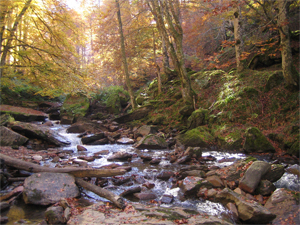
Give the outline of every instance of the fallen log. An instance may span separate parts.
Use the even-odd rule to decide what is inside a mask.
[[[109,200],[113,203],[118,207],[122,209],[126,208],[125,207],[125,204],[122,198],[119,196],[107,190],[92,184],[85,181],[81,178],[76,178],[76,182],[77,184],[85,189],[90,191],[100,196]]]
[[[82,168],[76,168],[72,167],[60,168],[53,168],[41,166],[33,163],[28,162],[14,158],[8,156],[0,153],[0,159],[4,160],[6,165],[13,167],[17,169],[24,170],[35,173],[38,172],[42,172],[63,173],[69,173],[75,176],[76,177],[109,177],[126,174],[126,170],[120,169],[104,169]]]

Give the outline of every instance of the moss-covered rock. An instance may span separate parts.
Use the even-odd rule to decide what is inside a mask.
[[[196,127],[207,124],[208,120],[208,110],[206,109],[198,109],[194,111],[188,119],[188,123],[187,127],[190,129],[196,128]]]
[[[80,93],[78,93],[74,95],[68,95],[61,108],[61,118],[62,118],[66,119],[60,122],[65,123],[70,123],[76,122],[76,120],[85,116],[89,108],[90,102],[89,104],[89,99],[84,95]]]
[[[243,147],[244,151],[247,152],[257,152],[261,153],[268,152],[275,152],[275,148],[273,146],[261,132],[258,128],[254,127],[251,127],[247,129],[245,133],[245,141]]]
[[[300,155],[300,149],[299,138],[299,134],[297,140],[293,143],[291,147],[288,151],[288,152],[290,155],[294,155],[298,157],[299,159]]]
[[[273,88],[279,85],[283,82],[284,82],[284,79],[282,71],[274,71],[268,78],[265,88],[265,92],[267,92],[271,90]]]
[[[135,146],[137,148],[141,149],[145,148],[150,149],[165,149],[169,146],[168,145],[164,138],[158,136],[153,134],[149,134],[139,141]]]
[[[210,133],[208,128],[206,127],[201,126],[188,131],[185,133],[178,136],[178,141],[182,144],[186,146],[197,147],[207,147],[213,144],[214,142],[214,138]]]

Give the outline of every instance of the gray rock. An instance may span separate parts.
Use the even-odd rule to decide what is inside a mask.
[[[130,158],[132,158],[133,155],[127,152],[123,151],[118,151],[120,152],[114,153],[111,157],[110,155],[107,159],[108,161],[121,160],[126,160]]]
[[[274,219],[276,218],[276,215],[270,212],[269,210],[258,203],[254,201],[249,200],[245,200],[245,197],[227,188],[225,188],[215,196],[217,201],[221,201],[224,205],[228,204],[229,202],[233,202],[236,204],[238,211],[239,218],[247,223],[254,224],[264,224],[269,223]]]
[[[25,179],[24,184],[23,198],[26,204],[46,205],[53,204],[57,202],[62,198],[73,198],[79,196],[79,190],[75,183],[75,178],[71,175],[63,173],[50,173],[45,172],[41,173],[36,173]]]
[[[66,220],[64,216],[64,208],[61,206],[54,206],[47,208],[47,210],[45,212],[45,219],[47,222],[47,224],[54,225],[65,224]]]
[[[166,149],[168,147],[168,143],[164,140],[164,138],[151,134],[149,134],[140,140],[134,147],[141,149]]]
[[[126,138],[124,137],[122,138],[117,140],[117,143],[120,144],[133,144],[134,142],[134,140],[130,138]]]
[[[252,164],[245,173],[241,180],[240,179],[239,187],[246,192],[250,193],[254,193],[254,192],[258,185],[261,180],[262,177],[271,169],[271,165],[269,163],[262,161],[256,161],[252,163]]]
[[[82,138],[81,140],[83,144],[88,144],[104,138],[105,137],[104,133],[96,133],[98,134],[94,134],[88,135]]]
[[[6,127],[2,126],[0,128],[1,139],[0,137],[0,145],[3,146],[21,146],[27,142],[28,140],[28,138],[13,131]]]
[[[18,122],[14,122],[11,127],[11,129],[29,138],[33,138],[32,137],[36,138],[41,139],[51,144],[53,144],[57,146],[63,146],[70,145],[70,142],[66,138],[55,131],[46,126],[39,126],[35,124],[30,123]]]
[[[191,176],[189,176],[185,178],[184,179],[180,185],[180,188],[184,194],[185,195],[190,195],[198,192],[199,189],[203,180],[203,178]]]

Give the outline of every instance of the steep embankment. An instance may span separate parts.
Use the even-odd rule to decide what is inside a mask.
[[[167,132],[176,129],[182,132],[198,127],[206,127],[208,131],[214,138],[214,144],[222,149],[233,150],[246,149],[245,142],[247,136],[251,136],[257,139],[250,127],[256,127],[264,135],[274,148],[270,149],[271,153],[275,149],[277,154],[282,154],[283,150],[293,155],[299,155],[299,99],[298,92],[293,92],[285,88],[283,76],[281,70],[267,71],[246,70],[238,75],[235,71],[227,72],[221,70],[194,72],[190,72],[192,87],[197,96],[196,111],[193,112],[185,107],[181,98],[180,85],[180,81],[175,79],[167,82],[163,84],[162,94],[157,95],[157,85],[156,81],[152,82],[149,86],[141,92],[141,96],[138,97],[141,105],[152,105],[152,110],[148,116],[139,121],[143,123],[158,125],[164,128]],[[258,143],[258,145],[264,145],[267,143]]]

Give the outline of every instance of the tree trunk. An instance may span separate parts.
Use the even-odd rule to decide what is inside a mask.
[[[125,78],[126,86],[127,86],[130,97],[132,107],[134,110],[137,106],[134,96],[134,94],[131,85],[130,80],[129,76],[130,77],[129,73],[128,66],[125,49],[125,42],[122,25],[121,14],[119,0],[115,0],[117,10],[117,14],[119,26],[119,32],[121,45],[122,59],[125,74]]]
[[[125,204],[123,200],[120,196],[116,195],[113,193],[107,190],[92,184],[87,182],[80,178],[76,178],[76,183],[85,189],[93,192],[101,197],[105,198],[109,200],[115,204],[118,207],[122,209],[126,208],[125,207]]]
[[[235,45],[236,58],[237,72],[240,72],[244,70],[244,67],[242,62],[241,61],[241,56],[243,51],[244,45],[244,43],[242,35],[242,28],[241,21],[242,17],[241,12],[240,0],[238,0],[238,2],[234,12],[234,22],[233,20],[234,25],[234,29]]]
[[[158,94],[161,94],[162,90],[162,88],[161,75],[159,66],[156,60],[156,47],[155,40],[156,42],[155,35],[155,31],[153,31],[153,57],[154,63],[156,70],[157,75],[158,89]]]
[[[23,8],[18,16],[17,16],[13,26],[7,39],[6,45],[4,46],[1,58],[0,65],[0,78],[2,77],[4,68],[6,63],[6,58],[9,50],[11,46],[12,40],[14,39],[15,33],[17,29],[18,25],[22,18],[25,13],[29,7],[32,1],[33,0],[27,0]]]
[[[280,31],[281,45],[282,65],[283,75],[285,79],[285,81],[288,87],[294,89],[298,89],[299,87],[299,75],[295,68],[293,66],[292,53],[290,41],[289,27],[288,20],[287,11],[288,13],[288,4],[287,0],[278,0],[278,6],[279,10],[278,21],[277,21],[279,28],[280,26],[279,33]]]
[[[168,0],[164,1],[152,0],[148,0],[148,4],[156,22],[159,31],[167,46],[169,54],[171,58],[176,70],[177,70],[181,80],[181,87],[182,97],[186,105],[192,105],[195,109],[194,98],[194,94],[192,90],[189,78],[187,74],[185,66],[185,62],[182,45],[183,33],[179,17],[180,10],[179,9],[179,0],[173,1]],[[168,29],[166,26],[167,23]]]
[[[19,169],[31,172],[42,172],[63,173],[69,173],[75,176],[76,177],[108,177],[125,174],[126,172],[125,170],[115,169],[100,169],[78,168],[53,168],[45,167],[32,163],[13,158],[0,153],[0,159],[4,160],[6,165]]]

